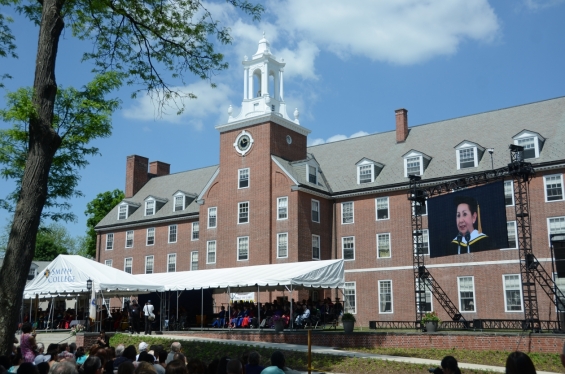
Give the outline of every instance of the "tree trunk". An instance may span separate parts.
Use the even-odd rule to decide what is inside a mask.
[[[4,260],[0,273],[0,354],[10,354],[22,304],[22,297],[34,252],[37,232],[43,207],[46,201],[48,176],[54,155],[61,143],[61,139],[51,127],[57,88],[55,77],[55,64],[60,36],[64,25],[61,15],[61,10],[65,0],[43,0],[42,17],[40,25],[34,85],[34,96],[33,101],[37,114],[29,121],[29,152],[21,185],[21,189],[14,216]]]

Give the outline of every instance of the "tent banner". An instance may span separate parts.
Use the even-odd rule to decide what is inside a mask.
[[[251,302],[255,302],[255,292],[250,292],[248,293],[231,293],[230,296],[230,301],[232,302],[247,301]]]

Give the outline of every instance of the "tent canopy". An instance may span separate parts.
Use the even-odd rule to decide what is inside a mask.
[[[135,275],[135,277],[148,283],[158,284],[168,291],[211,289],[222,293],[229,288],[233,292],[242,292],[257,291],[258,286],[265,290],[282,290],[287,286],[295,290],[309,288],[344,288],[344,265],[343,260],[335,260],[315,261],[228,268],[179,272],[144,274]]]
[[[46,267],[42,275],[38,276],[24,288],[24,298],[32,298],[38,295],[42,298],[46,297],[61,296],[69,297],[75,295],[88,293],[87,287],[87,280],[92,280],[92,289],[96,292],[103,292],[115,295],[121,294],[126,295],[159,291],[164,291],[164,287],[143,280],[130,274],[78,255],[60,255]]]

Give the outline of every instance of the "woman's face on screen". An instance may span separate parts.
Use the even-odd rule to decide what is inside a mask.
[[[456,222],[459,232],[463,234],[470,233],[474,230],[474,224],[477,217],[477,213],[471,213],[471,211],[468,204],[459,204],[457,208],[456,218]]]

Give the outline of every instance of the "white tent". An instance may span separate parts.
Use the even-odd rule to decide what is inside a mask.
[[[58,296],[69,297],[87,293],[87,280],[92,280],[92,291],[97,292],[109,293],[113,296],[122,295],[128,296],[133,294],[164,291],[164,287],[142,279],[135,276],[78,255],[60,255],[46,267],[42,275],[38,276],[24,288],[24,298],[34,298],[36,294],[41,298],[49,298]]]
[[[259,286],[262,290],[282,290],[286,287],[296,290],[307,288],[344,288],[344,265],[343,260],[335,260],[315,261],[265,265],[178,272],[134,275],[144,282],[162,285],[168,291],[211,289],[223,292],[229,288],[233,292],[242,292],[257,291]]]

